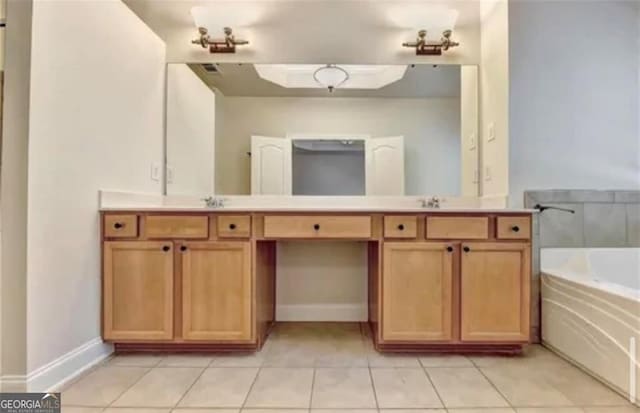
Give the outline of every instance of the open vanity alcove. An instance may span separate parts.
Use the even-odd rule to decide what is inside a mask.
[[[263,345],[275,320],[276,268],[276,244],[280,241],[359,241],[367,244],[368,264],[368,319],[378,351],[518,352],[529,339],[529,296],[531,217],[526,211],[348,211],[187,211],[152,211],[141,209],[102,211],[103,293],[103,338],[114,343],[117,351],[194,351],[255,350]]]

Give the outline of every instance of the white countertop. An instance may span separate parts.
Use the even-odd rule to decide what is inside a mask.
[[[352,197],[298,196],[218,196],[217,198],[225,200],[225,206],[220,208],[207,208],[202,200],[197,197],[175,196],[166,196],[151,194],[137,194],[112,191],[100,191],[100,211],[106,212],[129,211],[154,212],[251,212],[375,212],[438,213],[533,213],[537,210],[507,208],[504,197],[481,198],[475,197],[442,197],[441,208],[421,207],[421,200],[430,197],[368,197],[362,196]]]

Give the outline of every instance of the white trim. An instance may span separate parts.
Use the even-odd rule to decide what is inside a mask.
[[[276,321],[323,321],[352,322],[366,322],[368,319],[368,309],[367,304],[315,304],[281,305],[276,305]]]
[[[103,342],[101,338],[97,337],[61,356],[49,363],[29,373],[26,378],[26,390],[31,391],[47,392],[60,389],[65,385],[92,367],[109,357],[113,351],[113,346]],[[2,377],[2,383],[5,384],[5,377]]]

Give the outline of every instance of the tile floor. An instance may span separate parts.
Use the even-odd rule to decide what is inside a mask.
[[[315,324],[294,323],[278,325],[261,351],[255,354],[235,355],[134,355],[113,357],[63,389],[62,400],[64,413],[166,413],[233,412],[262,413],[288,412],[347,413],[406,413],[439,412],[496,413],[500,412],[545,413],[621,413],[640,412],[617,394],[540,346],[530,346],[523,357],[488,357],[439,356],[415,354],[381,355],[373,349],[368,328],[363,324]]]

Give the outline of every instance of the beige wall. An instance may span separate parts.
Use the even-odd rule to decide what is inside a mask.
[[[61,0],[33,2],[32,28],[13,20],[9,28],[9,50],[17,52],[7,56],[7,103],[5,113],[5,147],[2,180],[2,215],[3,219],[2,260],[3,329],[14,323],[26,329],[26,336],[3,333],[3,374],[17,374],[23,381],[28,374],[27,389],[35,391],[45,390],[110,353],[111,348],[100,340],[100,273],[98,189],[125,190],[161,194],[162,182],[150,180],[150,165],[163,159],[163,109],[165,76],[165,48],[163,42],[119,0],[84,2]],[[31,13],[30,2],[21,0],[9,3],[9,20],[20,13],[24,19]],[[15,37],[10,34],[13,28],[20,29]]]
[[[481,195],[488,196],[508,196],[509,184],[509,55],[509,30],[508,11],[509,3],[505,0],[492,0],[481,3],[481,51],[480,74],[480,123],[481,149]],[[490,141],[489,135],[492,125],[495,132],[495,139]]]
[[[27,179],[29,139],[29,103],[30,85],[32,2],[27,0],[9,0],[6,16],[12,24],[8,26],[6,40],[8,44],[5,69],[5,80],[3,116],[3,139],[0,204],[1,236],[0,298],[1,302],[1,364],[4,390],[12,390],[7,385],[7,376],[12,376],[18,383],[25,374],[27,361],[26,342],[27,235]]]
[[[222,99],[220,117],[224,122],[217,132],[216,142],[217,194],[250,194],[250,159],[246,154],[250,149],[250,136],[255,135],[283,137],[289,134],[337,134],[344,133],[360,135],[365,134],[373,137],[403,135],[405,139],[406,194],[438,194],[442,195],[459,194],[460,188],[460,98],[400,99],[316,98],[249,98],[228,96]]]

